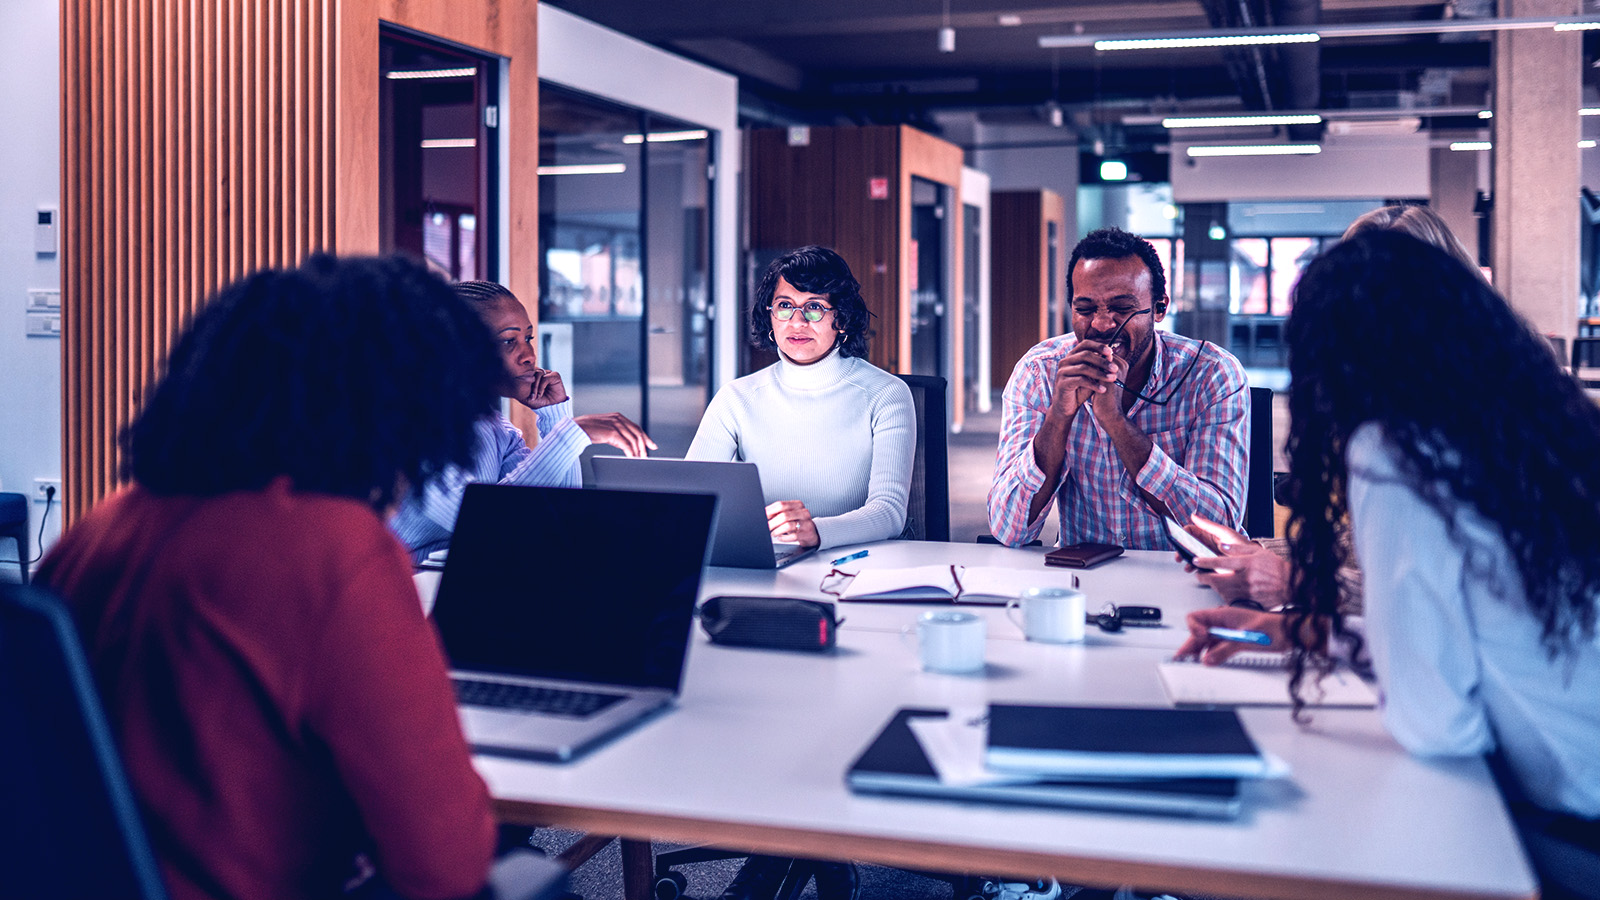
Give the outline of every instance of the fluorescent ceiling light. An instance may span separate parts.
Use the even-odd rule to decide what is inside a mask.
[[[1492,142],[1486,141],[1459,141],[1450,143],[1449,149],[1455,151],[1486,151],[1492,149]]]
[[[1321,41],[1317,33],[1274,34],[1257,33],[1247,34],[1115,39],[1095,40],[1093,46],[1096,51],[1209,47],[1308,43]],[[1041,47],[1045,39],[1041,38]]]
[[[1105,181],[1125,181],[1128,176],[1128,168],[1125,162],[1116,160],[1106,160],[1101,162],[1099,170],[1100,178]]]
[[[1588,139],[1578,141],[1578,149],[1592,149],[1596,147],[1597,143],[1596,140]]]
[[[648,142],[653,143],[690,141],[706,139],[709,131],[701,129],[665,132],[653,132],[648,135]],[[643,143],[645,139],[644,135],[635,133],[624,135],[622,143],[631,145]]]
[[[472,138],[459,138],[455,139],[423,139],[420,146],[424,149],[441,149],[472,148],[476,147],[476,140]]]
[[[477,67],[463,67],[457,68],[401,71],[401,70],[385,72],[385,78],[393,80],[433,79],[465,77],[474,76],[477,72]]]
[[[1580,116],[1600,116],[1600,107],[1589,107],[1585,108],[1581,108],[1579,111]]]
[[[1185,152],[1191,157],[1256,156],[1275,155],[1306,155],[1320,153],[1322,149],[1319,144],[1277,144],[1214,146],[1189,146]]]
[[[1037,44],[1044,49],[1093,47],[1098,50],[1151,49],[1307,42],[1336,38],[1466,33],[1553,28],[1560,31],[1600,29],[1600,21],[1592,17],[1492,17],[1465,19],[1443,19],[1423,21],[1326,24],[1317,26],[1313,33],[1290,27],[1278,27],[1243,29],[1211,29],[1140,34],[1074,34],[1041,36]]]
[[[1003,14],[997,15],[997,24],[1003,27],[1016,27],[1022,25],[1022,19],[1020,15],[1016,14]]]
[[[1477,118],[1485,120],[1494,118],[1492,110],[1482,110],[1477,113]]]
[[[1320,114],[1268,114],[1263,115],[1212,116],[1202,117],[1178,117],[1164,118],[1161,122],[1162,126],[1169,129],[1186,128],[1272,125],[1317,124],[1324,120]]]
[[[536,169],[538,175],[577,175],[600,174],[620,174],[626,172],[626,165],[621,163],[613,164],[559,165],[540,166]]]

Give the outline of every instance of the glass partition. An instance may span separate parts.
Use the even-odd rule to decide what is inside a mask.
[[[705,129],[544,83],[540,103],[540,325],[546,365],[562,372],[578,414],[617,411],[640,423],[660,446],[662,455],[681,456],[693,436],[708,397],[710,365],[710,216],[712,139]]]

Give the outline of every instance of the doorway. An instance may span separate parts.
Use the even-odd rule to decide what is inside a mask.
[[[424,262],[430,270],[449,280],[498,280],[497,195],[498,61],[392,27],[380,31],[380,251],[404,253]]]
[[[578,414],[617,411],[637,421],[658,444],[662,456],[681,456],[686,451],[709,399],[711,363],[711,215],[713,140],[709,131],[696,125],[544,83],[540,93],[540,329],[550,366],[562,372]]]

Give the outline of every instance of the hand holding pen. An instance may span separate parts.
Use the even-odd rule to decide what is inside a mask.
[[[1185,619],[1190,635],[1174,656],[1178,659],[1196,659],[1208,665],[1220,664],[1241,651],[1286,649],[1287,643],[1283,633],[1283,615],[1239,607],[1218,607],[1191,612]]]

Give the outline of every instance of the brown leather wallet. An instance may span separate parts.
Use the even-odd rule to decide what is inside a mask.
[[[1045,557],[1046,565],[1064,567],[1085,568],[1122,555],[1125,549],[1119,545],[1096,543],[1081,543],[1062,547],[1047,553]]]

